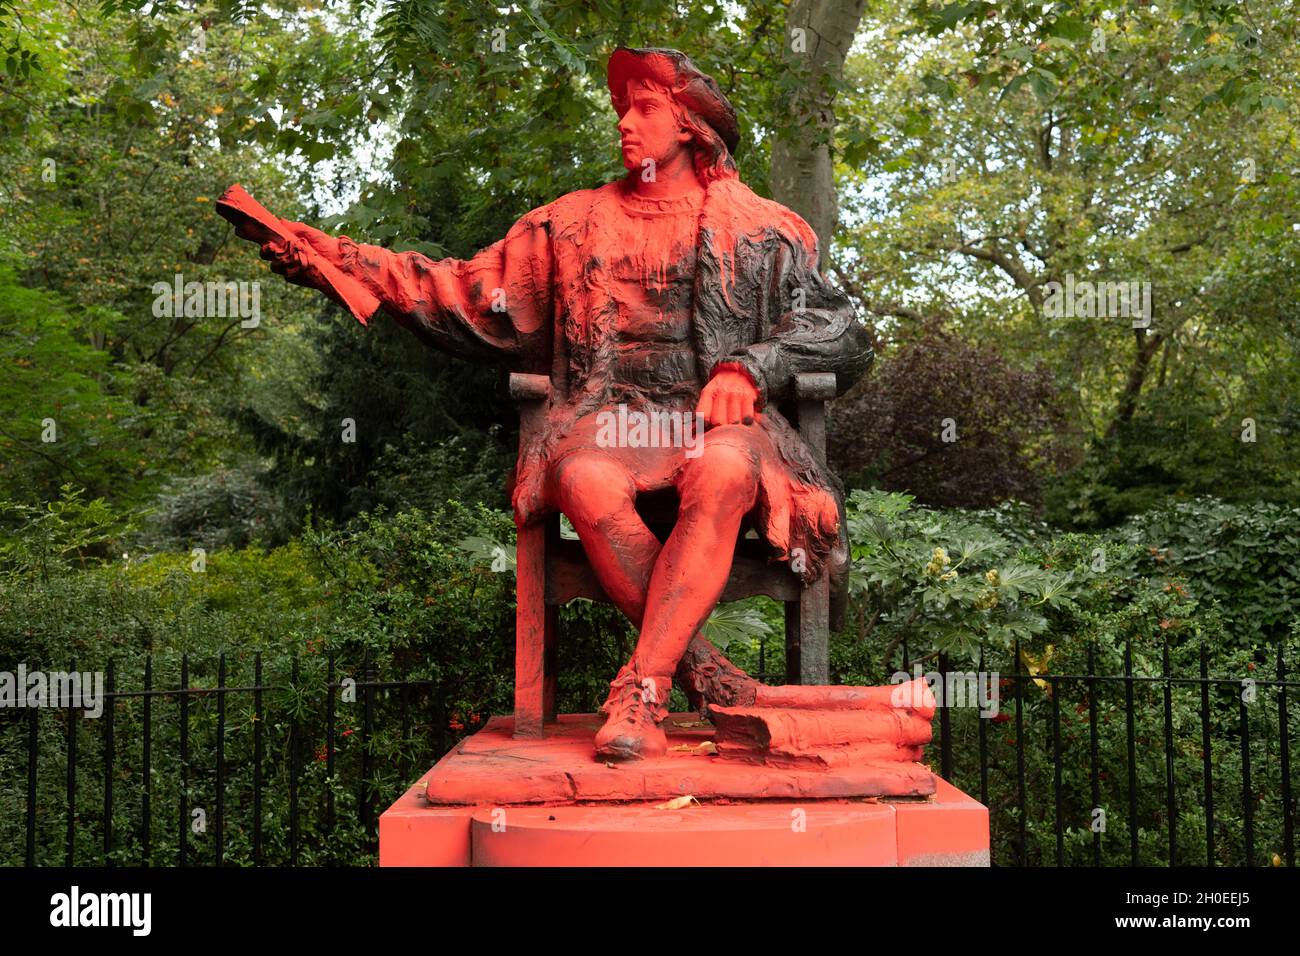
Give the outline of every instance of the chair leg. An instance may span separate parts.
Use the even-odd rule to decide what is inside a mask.
[[[544,615],[544,634],[543,657],[544,665],[542,699],[543,721],[554,722],[557,718],[557,676],[558,672],[557,659],[558,607],[546,604]]]
[[[550,616],[545,600],[545,537],[547,529],[544,523],[534,523],[518,530],[517,543],[517,593],[514,736],[518,738],[538,738],[543,736],[543,726],[547,711],[546,668],[548,636],[553,650],[554,640],[554,627],[548,627]],[[552,709],[554,693],[552,688],[551,701]]]
[[[557,718],[557,689],[558,665],[557,648],[559,607],[544,602],[543,669],[543,686],[542,693],[543,721],[554,722]],[[545,569],[558,551],[561,531],[560,514],[552,513],[543,518],[544,536],[544,549],[542,586],[545,597]]]
[[[819,579],[802,588],[800,600],[786,602],[785,626],[786,632],[787,682],[808,685],[824,685],[829,683],[829,574],[823,574]]]
[[[800,682],[801,668],[801,634],[800,629],[801,613],[799,600],[784,601],[785,659],[785,684],[795,684]]]
[[[789,613],[791,602],[787,604],[787,648],[793,643],[797,648],[788,679],[792,681],[797,678],[801,684],[823,685],[829,683],[829,649],[830,603],[829,573],[824,573],[818,580],[803,588],[793,614]],[[832,372],[801,373],[794,376],[798,430],[808,448],[824,459],[826,446],[825,419],[826,402],[836,396],[836,375]]]

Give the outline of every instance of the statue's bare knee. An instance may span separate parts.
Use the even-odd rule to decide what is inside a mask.
[[[717,430],[718,437],[711,441],[706,437],[703,454],[687,461],[677,482],[681,507],[695,512],[744,514],[752,508],[757,498],[761,465],[756,453],[743,439],[743,433],[734,437],[723,433],[748,426],[729,426]]]
[[[624,467],[602,454],[577,452],[567,456],[553,466],[551,478],[551,499],[553,506],[567,516],[576,527],[585,526],[595,528],[635,506],[635,484]]]

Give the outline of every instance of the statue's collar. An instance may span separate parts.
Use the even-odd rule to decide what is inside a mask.
[[[698,213],[703,204],[705,192],[701,191],[667,199],[658,199],[644,197],[628,186],[622,185],[616,193],[621,204],[635,212],[654,215],[670,215],[690,213]]]

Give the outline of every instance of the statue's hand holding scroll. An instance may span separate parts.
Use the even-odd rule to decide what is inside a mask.
[[[261,245],[261,256],[270,262],[272,270],[294,283],[318,289],[347,308],[364,325],[381,305],[380,300],[363,281],[347,271],[341,260],[339,240],[303,223],[287,221],[273,215],[237,184],[230,187],[216,203],[217,212],[233,224],[238,236]]]
[[[260,257],[268,261],[272,271],[283,276],[292,283],[315,288],[323,288],[328,286],[316,265],[322,259],[333,260],[337,258],[338,243],[335,238],[302,223],[285,221],[285,225],[293,233],[289,235],[272,237],[261,243]],[[257,241],[257,236],[240,236]],[[241,234],[238,227],[236,233]]]

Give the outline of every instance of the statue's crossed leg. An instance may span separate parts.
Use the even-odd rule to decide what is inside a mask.
[[[745,426],[725,426],[711,431],[700,456],[687,459],[678,454],[647,455],[644,449],[574,449],[553,461],[550,487],[553,504],[569,518],[606,593],[640,631],[636,650],[614,681],[604,709],[610,718],[597,741],[598,752],[617,757],[650,756],[666,745],[658,726],[664,715],[674,673],[694,700],[725,704],[751,680],[696,632],[717,604],[729,575],[742,519],[754,505],[758,491],[759,449]],[[667,541],[661,544],[634,507],[638,493],[666,484],[676,485],[680,501],[677,521]]]

